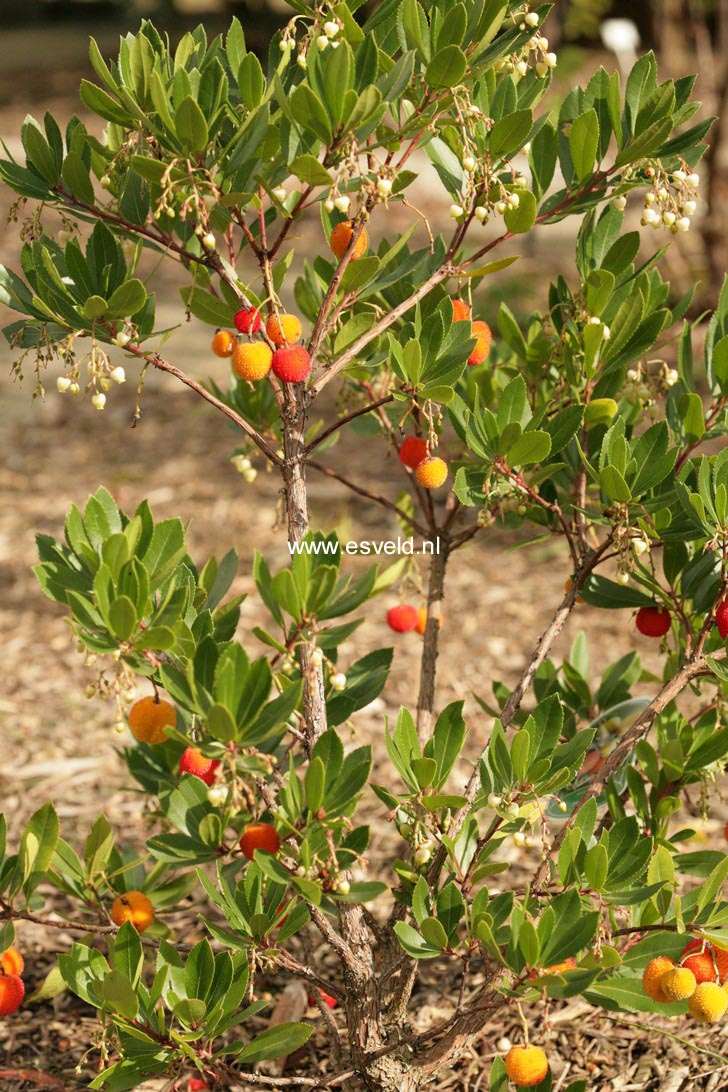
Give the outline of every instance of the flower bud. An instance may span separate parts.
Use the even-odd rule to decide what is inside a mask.
[[[426,847],[421,847],[415,851],[414,858],[415,867],[422,867],[430,861],[431,857],[431,850]]]
[[[519,848],[525,846],[526,840],[526,836],[522,832],[518,832],[513,835],[513,841],[515,846]]]
[[[502,804],[502,796],[492,792],[488,795],[487,802],[489,807],[496,809]]]
[[[450,217],[455,220],[459,220],[463,216],[464,212],[463,207],[457,204],[453,204],[450,206],[449,213]]]
[[[307,57],[304,52],[300,51],[297,56],[296,61],[297,64],[304,72],[307,68]]]
[[[212,785],[207,792],[207,799],[210,804],[215,807],[222,807],[226,803],[228,795],[228,791],[226,787],[222,785]]]
[[[80,392],[80,385],[76,382],[71,382],[69,388],[69,392],[73,395],[78,395]]]
[[[110,189],[111,185],[111,178],[106,174],[101,177],[99,181],[101,188],[106,190]]]
[[[107,376],[103,376],[98,381],[98,386],[102,391],[107,392],[111,389],[112,385],[112,380]]]
[[[695,189],[699,186],[700,182],[700,175],[694,172],[688,176],[686,180],[687,184],[691,189]]]
[[[625,195],[617,195],[613,200],[613,205],[617,210],[622,211],[626,208],[627,203],[627,199]]]
[[[328,38],[334,38],[339,32],[339,24],[333,21],[328,21],[324,23],[323,29],[325,33]]]
[[[675,225],[679,232],[687,233],[690,229],[691,223],[689,217],[682,217],[677,220]]]
[[[324,205],[325,210],[329,213],[333,212],[335,208],[335,203],[333,199],[329,197],[325,200]]]
[[[64,393],[69,390],[72,382],[71,379],[65,376],[59,376],[56,382],[57,388],[60,393]]]
[[[474,215],[476,219],[481,223],[485,223],[488,217],[487,209],[482,206],[477,206],[474,211]]]
[[[662,218],[664,224],[669,227],[675,224],[677,218],[674,212],[668,211],[664,211]]]
[[[120,384],[124,383],[126,378],[124,367],[118,366],[111,370],[110,377],[115,383]]]
[[[329,39],[325,35],[321,35],[317,37],[316,42],[318,50],[322,53],[328,48],[329,44]]]
[[[316,667],[320,667],[323,662],[323,653],[321,649],[317,647],[313,649],[310,656],[311,664]]]
[[[625,572],[619,572],[616,577],[616,583],[622,586],[626,586],[629,582],[629,573]]]
[[[687,177],[684,171],[679,169],[674,171],[672,177],[673,181],[679,184],[685,183]]]
[[[340,195],[335,199],[334,204],[337,210],[345,214],[349,210],[350,204],[350,199],[348,195]]]
[[[518,818],[520,811],[519,805],[514,802],[507,806],[506,810],[507,814],[510,818]]]
[[[688,200],[683,203],[682,208],[683,213],[688,217],[692,216],[696,213],[697,209],[697,203],[693,200]]]
[[[113,344],[120,348],[124,348],[131,340],[130,334],[120,330],[112,340]]]
[[[341,673],[335,673],[330,678],[330,684],[333,690],[337,691],[341,691],[345,689],[347,680],[345,674]]]
[[[545,61],[549,68],[553,69],[557,66],[558,60],[557,56],[554,52],[550,52],[545,54]]]
[[[520,198],[516,193],[512,193],[507,196],[506,202],[510,209],[514,209],[518,208],[520,203]]]
[[[634,554],[638,557],[644,554],[649,548],[649,543],[643,539],[638,537],[633,539],[631,544]]]
[[[271,191],[273,196],[281,203],[285,200],[287,193],[285,186],[277,186]]]
[[[524,77],[528,74],[529,68],[529,64],[524,60],[520,60],[522,61],[517,62],[515,67],[517,72],[520,76]]]
[[[470,155],[468,155],[463,158],[462,164],[464,169],[469,172],[474,172],[476,165],[476,161],[474,157]]]
[[[496,203],[495,208],[496,212],[500,215],[502,215],[507,211],[507,206],[505,201],[501,200]]]
[[[73,233],[62,228],[57,234],[57,240],[59,244],[63,246],[73,238]]]
[[[559,801],[558,806],[559,811],[563,813],[567,812],[567,805],[565,801]]]
[[[212,232],[208,232],[203,236],[201,241],[206,248],[214,250],[216,247],[216,240],[215,236]]]
[[[377,181],[376,186],[378,192],[380,196],[387,197],[391,194],[393,185],[392,180],[381,176]]]
[[[528,12],[525,17],[525,22],[528,27],[534,28],[539,25],[539,15],[535,12]]]
[[[351,888],[350,883],[344,879],[339,879],[336,884],[336,889],[340,895],[349,895]]]
[[[106,395],[102,392],[96,392],[92,397],[91,401],[95,408],[100,411],[104,409],[106,402]]]

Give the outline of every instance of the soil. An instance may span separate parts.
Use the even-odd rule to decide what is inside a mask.
[[[157,518],[178,515],[188,522],[191,554],[200,561],[234,547],[241,557],[234,591],[247,594],[239,635],[257,656],[264,651],[250,631],[267,620],[250,575],[253,550],[261,550],[275,570],[288,563],[285,535],[275,522],[279,483],[257,460],[258,478],[246,485],[228,460],[237,439],[198,398],[166,377],[150,376],[145,385],[140,426],[131,428],[135,394],[132,361],[124,361],[130,381],[112,392],[103,415],[84,402],[55,394],[55,371],[46,378],[47,398],[32,398],[32,374],[21,383],[10,375],[11,356],[3,341],[0,352],[0,538],[0,645],[5,665],[0,711],[4,744],[0,776],[0,798],[15,837],[40,802],[53,798],[66,839],[78,847],[98,812],[104,811],[123,840],[138,847],[150,831],[145,809],[117,752],[123,740],[112,731],[113,707],[83,694],[97,673],[82,663],[61,609],[43,597],[32,573],[35,532],[61,536],[66,511],[104,483],[127,512],[147,496]],[[465,696],[470,735],[465,754],[473,760],[488,738],[491,723],[474,696],[490,699],[493,680],[514,683],[559,600],[570,562],[560,543],[544,543],[521,550],[522,542],[501,532],[486,532],[455,559],[447,587],[438,681],[438,707]],[[578,1078],[605,1092],[716,1090],[728,1082],[723,1027],[705,1031],[692,1022],[604,1013],[576,1001],[528,1011],[532,1039],[544,1044],[552,1060],[555,1090]],[[89,1009],[67,992],[52,999],[25,1005],[14,1018],[0,1022],[0,1086],[9,1092],[38,1087],[74,1090],[89,1087],[99,1055],[87,1052],[97,1027]],[[82,68],[77,39],[87,28],[66,29],[55,45],[65,63],[39,78],[9,45],[3,47],[16,61],[0,75],[0,133],[15,154],[23,114],[49,108],[61,118],[76,110],[75,90]],[[402,533],[390,515],[325,478],[310,476],[312,526],[350,538],[391,539]],[[413,708],[412,674],[420,650],[417,637],[397,637],[393,672],[381,700],[356,718],[351,737],[373,743],[376,783],[396,783],[383,744],[383,724],[403,704]],[[559,659],[581,629],[592,639],[593,679],[614,659],[638,645],[626,616],[579,608],[554,651]],[[361,441],[351,435],[322,458],[346,476],[395,498],[402,484],[401,467],[368,444],[363,464]],[[472,1092],[486,1088],[496,1043],[503,1035],[520,1042],[520,1024],[513,1011],[506,1009],[453,1071],[442,1074],[434,1087]],[[449,1014],[459,983],[445,964],[426,965],[412,1005],[412,1020],[421,1031]],[[26,923],[18,928],[29,992],[39,986],[73,936]],[[224,381],[224,366],[209,355],[209,332],[196,322],[177,330],[164,350],[170,359],[195,376]],[[568,258],[572,228],[568,225],[521,261],[517,286],[526,300],[542,292],[545,259]],[[382,618],[396,593],[367,604],[364,623],[341,652],[342,667],[390,639]],[[373,795],[364,806],[373,830],[371,873],[383,873],[398,842]],[[310,1010],[317,1032],[295,1064],[309,1075],[326,1071],[329,1046],[318,1010]],[[175,276],[164,275],[159,300],[162,323],[180,321]],[[171,918],[178,939],[196,939],[200,931],[191,905]],[[702,839],[718,847],[724,819],[719,808],[700,830]],[[13,229],[0,236],[0,260],[12,265],[18,253]],[[314,254],[318,238],[314,221],[306,225],[296,248]],[[512,869],[525,876],[534,867],[536,849],[513,857]],[[428,215],[441,219],[445,209],[428,193]],[[643,640],[638,647],[650,669],[659,662]],[[64,911],[63,901],[51,892],[45,910]],[[481,304],[485,316],[497,290],[488,287]],[[284,978],[261,984],[277,998]],[[8,193],[0,193],[0,222],[8,212]],[[163,1082],[146,1082],[144,1089],[169,1087]],[[468,776],[465,763],[453,783]]]

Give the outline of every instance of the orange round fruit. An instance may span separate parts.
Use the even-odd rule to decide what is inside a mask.
[[[723,984],[728,978],[728,952],[698,938],[695,938],[686,945],[682,952],[680,957],[682,965],[693,971],[697,982],[718,981]]]
[[[528,1046],[514,1046],[509,1050],[504,1062],[506,1073],[510,1080],[520,1087],[533,1087],[539,1084],[546,1078],[549,1068],[547,1056],[541,1048],[530,1045]]]
[[[427,607],[421,607],[417,609],[417,623],[415,627],[415,630],[419,635],[424,636],[427,627],[428,613]],[[441,615],[438,619],[438,626],[442,629],[442,618]]]
[[[458,299],[452,299],[453,317],[453,322],[458,322],[470,320],[471,315],[471,308],[465,301]]]
[[[248,825],[240,840],[240,848],[244,856],[253,861],[256,850],[262,850],[274,856],[278,853],[280,846],[280,838],[275,828],[269,823],[260,822]]]
[[[350,223],[343,221],[333,228],[329,241],[330,249],[340,261],[349,246],[355,230]],[[369,241],[367,232],[364,228],[358,237],[351,256],[351,260],[361,259],[368,250]]]
[[[0,974],[0,1018],[13,1014],[20,1006],[23,1000],[25,993],[25,988],[21,977],[17,974]]]
[[[234,371],[239,378],[250,381],[257,381],[266,377],[272,368],[273,352],[265,342],[237,343],[232,355],[232,366]]]
[[[130,922],[139,933],[143,932],[151,925],[155,918],[155,912],[151,900],[141,891],[131,891],[117,897],[112,905],[111,918],[114,923],[120,927],[126,922]]]
[[[436,456],[429,456],[422,460],[417,466],[415,473],[418,481],[420,485],[429,490],[433,490],[438,488],[444,484],[448,476],[448,467],[446,462],[442,459]]]
[[[278,347],[297,343],[301,337],[302,331],[301,323],[297,316],[285,313],[273,314],[268,317],[266,324],[266,332],[270,340]]]
[[[490,354],[492,339],[491,329],[487,323],[481,320],[475,320],[472,325],[472,330],[473,336],[477,339],[476,344],[471,353],[468,359],[469,366],[476,366],[485,362]]]
[[[669,999],[662,990],[661,981],[664,975],[675,968],[675,962],[668,957],[660,956],[651,960],[647,965],[642,976],[642,984],[644,992],[651,1000],[663,1004],[669,1003]]]
[[[399,458],[402,463],[409,468],[414,470],[427,455],[427,444],[426,440],[415,436],[407,436],[401,444],[399,451]]]
[[[134,703],[128,714],[128,721],[131,732],[138,741],[150,744],[161,744],[167,739],[167,727],[176,725],[176,711],[170,703],[152,696],[148,696]]]
[[[211,345],[213,351],[218,357],[225,358],[232,355],[236,342],[231,333],[225,330],[218,330],[213,337]]]
[[[714,982],[704,982],[698,984],[688,1003],[688,1010],[693,1017],[700,1022],[710,1024],[715,1023],[723,1017],[728,1009],[728,995],[725,989]]]
[[[16,948],[11,946],[4,951],[0,957],[0,969],[6,975],[21,975],[24,968],[24,960],[21,954]]]

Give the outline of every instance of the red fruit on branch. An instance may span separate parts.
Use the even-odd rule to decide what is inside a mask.
[[[311,372],[311,360],[308,352],[303,346],[295,345],[288,348],[280,348],[273,354],[272,365],[273,373],[283,382],[290,383],[303,382]]]
[[[645,636],[656,638],[662,637],[669,631],[671,623],[671,617],[669,612],[657,607],[641,607],[637,613],[636,618],[636,625],[639,632]]]
[[[209,758],[203,755],[199,748],[187,747],[181,756],[179,767],[180,775],[187,773],[199,778],[208,786],[212,785],[215,779],[215,773],[220,765],[220,761]]]
[[[20,1006],[23,1000],[25,993],[24,983],[18,974],[0,974],[0,1018],[13,1014]]]
[[[723,600],[716,609],[715,616],[716,624],[722,639],[728,638],[728,600]]]
[[[404,440],[399,450],[399,458],[402,463],[409,468],[414,470],[427,456],[427,444],[426,440],[415,436],[408,436]]]
[[[240,333],[249,334],[257,333],[261,328],[262,322],[260,309],[250,307],[241,309],[234,315],[234,324],[236,328]]]
[[[387,614],[387,623],[390,629],[397,633],[404,633],[415,629],[418,622],[418,615],[417,611],[414,607],[407,605],[400,605],[390,609]]]

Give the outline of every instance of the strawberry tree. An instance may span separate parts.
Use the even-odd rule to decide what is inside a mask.
[[[695,333],[690,296],[676,300],[659,270],[672,235],[688,230],[699,200],[699,165],[710,123],[693,124],[692,77],[659,83],[654,56],[639,59],[626,82],[602,69],[559,101],[551,84],[558,61],[543,30],[548,7],[515,0],[386,0],[365,20],[358,0],[316,4],[290,0],[296,15],[272,42],[265,66],[247,47],[240,22],[210,42],[201,26],[172,49],[150,22],[123,38],[115,62],[89,46],[96,82],[82,81],[79,95],[99,125],[27,117],[21,133],[25,157],[0,161],[0,180],[19,195],[12,214],[24,240],[19,271],[0,269],[0,301],[20,316],[4,329],[18,372],[33,370],[41,394],[50,368],[61,396],[86,398],[101,412],[119,382],[138,383],[137,417],[150,368],[187,387],[231,427],[231,457],[249,481],[266,462],[280,475],[291,563],[276,572],[256,553],[252,577],[269,620],[246,648],[236,636],[241,598],[229,595],[237,564],[233,550],[203,563],[189,556],[182,519],[156,521],[147,503],[125,514],[104,487],[68,515],[62,537],[38,536],[40,589],[65,607],[79,648],[99,662],[98,688],[134,741],[121,754],[149,803],[154,829],[141,851],[99,816],[82,846],[64,840],[51,802],[0,842],[0,1013],[18,1009],[24,989],[15,923],[60,924],[79,936],[52,974],[100,1014],[96,1088],[122,1090],[163,1074],[177,1087],[286,1086],[418,1090],[454,1064],[504,1008],[577,996],[606,1009],[721,1019],[725,967],[728,858],[718,849],[685,850],[692,830],[674,819],[686,794],[699,794],[706,810],[726,756],[728,453],[700,447],[727,434],[728,288]],[[435,676],[448,569],[468,545],[503,527],[563,542],[552,623],[532,640],[528,666],[515,685],[494,678],[476,703],[440,705]],[[393,526],[429,545],[426,607],[396,601],[403,564],[353,569],[336,536],[309,525],[307,481],[315,473],[381,506]],[[345,748],[341,729],[384,690],[394,650],[387,641],[354,663],[345,647],[370,599],[385,594],[391,631],[422,633],[421,671],[407,707],[378,730],[392,768],[384,784],[370,783],[371,747]],[[518,258],[518,238],[569,220],[578,225],[574,264],[531,314],[484,313],[477,290]],[[300,978],[323,1014],[331,1045],[323,1076],[267,1077],[258,1063],[292,1054],[312,1035],[310,1019],[263,1026],[264,990]],[[179,315],[209,328],[218,381],[206,384],[180,370],[155,314],[154,273],[166,262],[183,278]],[[635,649],[594,679],[583,636],[562,663],[550,659],[553,642],[582,603],[635,616]],[[340,473],[334,446],[347,429],[370,451],[399,456],[402,491],[390,495]],[[492,1064],[490,1088],[552,1086],[548,1045],[522,1042]],[[421,1031],[412,1024],[424,960],[457,985],[446,1018]],[[373,872],[367,863],[369,828],[358,816],[365,795],[391,826],[391,859]],[[450,227],[440,234],[410,192],[422,172],[450,209]],[[204,938],[190,947],[170,914],[186,900],[195,906]],[[505,848],[536,848],[527,882],[508,876]],[[637,650],[653,641],[664,653],[662,677],[645,672]],[[483,753],[468,744],[467,726],[488,718]],[[318,241],[313,262],[295,256],[302,233]],[[638,204],[643,232],[625,229],[625,213]],[[392,237],[388,211],[411,223]]]

